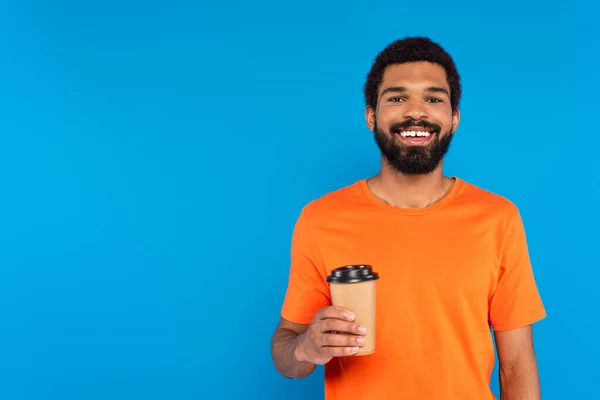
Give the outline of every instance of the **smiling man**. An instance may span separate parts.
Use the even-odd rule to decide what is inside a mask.
[[[364,86],[366,124],[373,133],[381,155],[381,170],[377,175],[332,192],[306,205],[298,218],[292,240],[290,275],[279,324],[272,338],[272,355],[276,369],[287,378],[301,378],[310,375],[317,365],[325,365],[325,399],[482,400],[494,398],[489,385],[495,360],[494,339],[498,350],[501,400],[536,400],[541,398],[532,335],[532,324],[545,317],[545,310],[537,289],[528,253],[524,227],[517,207],[508,200],[456,177],[444,176],[443,159],[459,126],[460,78],[451,56],[437,44],[426,38],[407,38],[392,43],[377,56]],[[326,277],[333,269],[346,265],[367,263],[381,275],[377,283],[376,353],[370,355],[354,356],[364,342],[365,329],[355,322],[352,311],[333,307]]]

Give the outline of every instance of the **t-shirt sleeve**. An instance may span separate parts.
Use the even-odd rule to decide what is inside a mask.
[[[331,304],[329,287],[325,275],[321,254],[304,212],[299,217],[293,231],[291,247],[291,260],[287,290],[281,311],[281,316],[286,320],[300,324],[309,324],[318,310]]]
[[[491,327],[497,331],[517,329],[534,323],[544,318],[546,314],[534,277],[529,255],[523,223],[520,215],[517,210],[513,216],[508,226],[503,245],[499,275],[496,289],[491,299],[489,312]]]

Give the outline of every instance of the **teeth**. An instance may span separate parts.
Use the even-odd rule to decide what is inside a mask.
[[[429,132],[425,131],[404,131],[400,134],[404,137],[427,137],[431,134]]]

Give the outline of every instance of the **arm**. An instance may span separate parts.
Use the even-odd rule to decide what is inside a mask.
[[[537,288],[529,256],[523,223],[518,213],[514,213],[507,226],[502,249],[500,267],[497,286],[489,303],[489,318],[495,334],[496,345],[500,367],[500,387],[502,400],[540,400],[540,387],[532,335],[532,324],[546,317],[546,312]]]
[[[331,306],[329,285],[326,281],[324,264],[317,242],[303,212],[295,225],[292,241],[290,275],[286,294],[281,312],[281,319],[273,336],[271,346],[272,359],[278,372],[288,378],[302,378],[310,375],[317,365],[324,365],[334,357],[353,355],[358,352],[359,347],[364,345],[364,328],[353,322],[355,317],[352,312],[339,307]]]
[[[501,400],[540,400],[540,388],[536,358],[534,351],[532,329],[531,324],[526,327],[512,330],[502,331],[496,331],[495,334],[497,351],[498,351]]]
[[[296,324],[281,318],[272,339],[271,346],[272,357],[277,371],[286,378],[304,378],[312,373],[316,365],[311,363],[298,361],[295,354],[300,337],[308,329],[308,325]]]
[[[355,315],[347,310],[333,306],[328,306],[319,310],[309,325],[302,325],[290,322],[282,318],[272,338],[272,357],[276,368],[281,375],[288,378],[303,378],[311,374],[317,365],[324,365],[334,357],[349,356],[357,353],[359,349],[365,342],[363,337],[366,332],[365,328],[354,322]]]

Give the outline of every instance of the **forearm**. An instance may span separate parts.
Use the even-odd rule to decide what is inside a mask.
[[[539,378],[535,359],[517,363],[512,366],[500,366],[500,380],[501,400],[540,400],[540,389]]]
[[[278,329],[272,340],[272,355],[275,366],[279,373],[285,377],[290,378],[303,378],[311,374],[315,368],[315,365],[311,363],[298,361],[295,354],[299,336],[297,333],[287,329]]]

